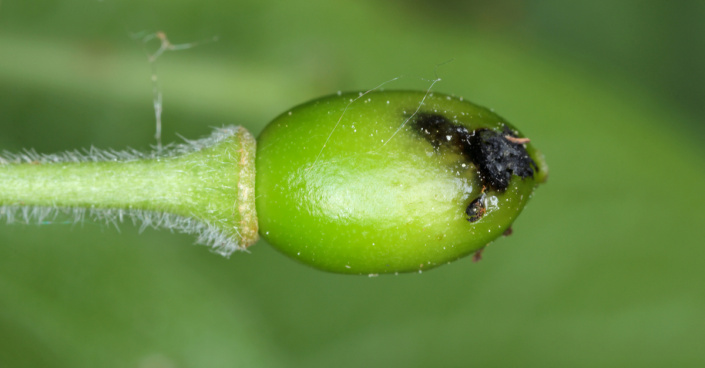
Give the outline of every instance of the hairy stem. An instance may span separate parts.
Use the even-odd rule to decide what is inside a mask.
[[[234,127],[216,131],[212,137],[173,147],[164,154],[145,155],[129,153],[88,151],[85,155],[70,154],[42,156],[30,153],[23,155],[9,155],[0,166],[0,206],[8,218],[19,211],[26,214],[28,208],[34,208],[62,210],[84,208],[97,217],[120,221],[126,215],[148,223],[199,235],[199,241],[212,246],[219,252],[227,255],[237,249],[243,249],[257,241],[257,221],[254,202],[254,168],[255,140],[243,127]]]

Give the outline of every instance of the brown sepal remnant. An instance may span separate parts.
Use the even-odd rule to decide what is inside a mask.
[[[513,234],[513,230],[512,227],[507,228],[503,233],[503,236],[509,236]]]
[[[473,255],[472,261],[476,263],[482,260],[482,255],[484,251],[485,248],[483,247],[476,251],[475,252]]]

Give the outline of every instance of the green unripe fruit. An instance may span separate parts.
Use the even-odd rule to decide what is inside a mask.
[[[150,154],[94,150],[42,156],[31,151],[0,157],[0,218],[12,221],[47,223],[66,216],[80,222],[86,216],[116,224],[126,218],[142,223],[142,227],[161,227],[197,235],[196,241],[223,255],[248,248],[258,240],[258,233],[287,255],[318,268],[334,272],[360,274],[396,273],[426,270],[478,251],[508,230],[532,194],[536,184],[546,179],[547,169],[542,157],[517,130],[489,110],[447,95],[399,91],[330,96],[301,105],[275,119],[263,131],[258,141],[243,127],[228,127],[216,130],[212,136]]]
[[[260,233],[266,240],[287,255],[318,268],[334,272],[360,274],[375,274],[426,270],[478,251],[507,230],[522,210],[538,183],[545,179],[547,170],[543,159],[515,128],[491,111],[455,97],[434,93],[393,91],[330,96],[301,105],[273,120],[259,137],[256,158],[256,203]]]

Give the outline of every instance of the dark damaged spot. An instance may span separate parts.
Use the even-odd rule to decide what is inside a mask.
[[[536,165],[527,152],[523,144],[517,143],[506,137],[517,137],[512,131],[505,126],[503,132],[498,132],[488,129],[480,129],[476,130],[470,140],[470,145],[465,147],[465,151],[478,168],[483,184],[500,191],[506,190],[512,175],[516,175],[522,178],[533,177]]]
[[[482,218],[486,212],[485,197],[484,192],[482,195],[471,202],[466,209],[466,213],[468,217],[468,222],[475,222]]]
[[[490,129],[482,128],[471,131],[460,125],[454,124],[441,115],[428,113],[418,113],[414,121],[414,128],[435,148],[446,147],[461,154],[476,167],[483,185],[493,190],[502,192],[507,189],[512,175],[516,175],[522,178],[533,177],[535,170],[538,170],[536,165],[527,152],[524,146],[525,140],[517,137],[515,133],[505,126],[501,133]]]
[[[471,133],[464,126],[454,125],[443,116],[434,114],[418,113],[415,122],[416,127],[425,139],[437,149],[443,146],[454,148],[461,154],[464,147],[470,144]]]

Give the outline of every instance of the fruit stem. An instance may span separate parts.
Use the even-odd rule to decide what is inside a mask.
[[[95,218],[117,223],[127,217],[142,221],[143,226],[164,227],[199,235],[198,242],[211,246],[217,252],[227,256],[237,249],[242,250],[257,241],[257,219],[254,200],[254,169],[255,138],[243,127],[230,127],[216,130],[211,137],[164,149],[160,153],[142,154],[135,152],[103,152],[92,149],[84,154],[73,152],[55,155],[41,155],[31,152],[0,157],[0,213],[10,222],[18,218],[26,222],[44,222],[61,214],[73,213],[79,221],[86,211]]]

